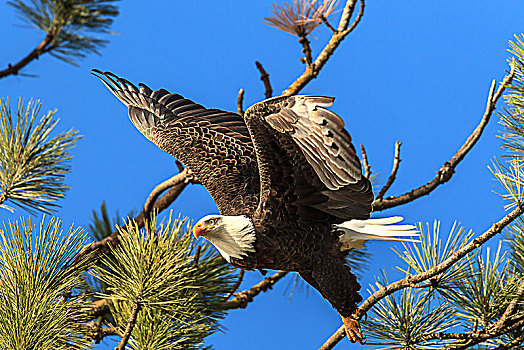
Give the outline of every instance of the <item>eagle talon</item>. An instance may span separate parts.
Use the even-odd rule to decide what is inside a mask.
[[[360,327],[358,320],[357,320],[351,316],[347,317],[342,317],[342,318],[346,332],[346,334],[349,340],[354,343],[355,342],[362,344],[364,343],[364,338],[361,332]]]

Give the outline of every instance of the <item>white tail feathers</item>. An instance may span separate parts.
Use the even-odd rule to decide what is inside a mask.
[[[347,250],[353,248],[361,248],[366,241],[371,240],[393,241],[412,242],[417,243],[421,241],[417,238],[419,235],[414,225],[393,225],[403,220],[403,217],[397,216],[385,218],[362,220],[355,220],[347,221],[339,225],[335,225],[335,230],[342,232],[340,239],[341,245],[341,250]]]

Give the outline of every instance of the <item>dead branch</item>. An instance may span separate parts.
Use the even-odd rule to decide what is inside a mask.
[[[244,115],[243,102],[244,94],[244,90],[242,89],[240,89],[238,93],[237,100],[237,113],[242,116]]]
[[[360,315],[364,315],[379,301],[397,291],[427,280],[444,272],[465,256],[482,245],[497,234],[504,228],[519,216],[524,213],[524,204],[517,207],[512,211],[497,222],[492,225],[492,227],[460,249],[453,253],[453,255],[434,267],[418,274],[408,276],[400,280],[390,284],[380,289],[367,298],[360,306],[357,310]],[[325,350],[332,349],[339,341],[345,337],[345,330],[342,325],[318,350]]]
[[[149,195],[144,206],[143,211],[145,217],[149,217],[154,204],[158,198],[161,194],[163,192],[168,189],[178,185],[183,182],[188,183],[191,179],[192,173],[188,168],[183,176],[180,172],[169,179],[156,186]]]
[[[270,290],[274,284],[284,277],[288,273],[285,271],[279,271],[273,275],[265,278],[260,282],[249,289],[234,294],[235,298],[226,302],[224,306],[224,310],[235,309],[241,309],[246,308],[249,303],[253,301],[254,297],[255,297],[262,292],[266,292],[269,288]]]
[[[395,152],[394,156],[393,167],[390,175],[386,183],[379,193],[376,197],[376,199],[379,199],[383,197],[387,191],[391,186],[395,180],[396,179],[396,175],[398,171],[399,165],[401,161],[400,156],[400,148],[402,144],[401,142],[397,141],[395,144]]]
[[[485,127],[489,121],[497,101],[502,95],[506,87],[512,80],[515,73],[515,65],[511,63],[511,71],[503,80],[495,93],[496,81],[492,82],[485,111],[483,116],[479,124],[461,147],[450,160],[445,162],[442,167],[438,170],[435,178],[427,183],[402,195],[396,197],[378,198],[373,204],[373,211],[379,211],[405,204],[430,193],[440,185],[450,180],[454,173],[456,168],[477,142],[481,136]]]
[[[243,280],[244,274],[245,274],[245,270],[244,269],[240,269],[237,282],[234,285],[231,290],[226,296],[225,298],[228,299],[234,294],[239,287]]]
[[[365,0],[360,0],[360,9],[356,19],[348,29],[349,22],[353,12],[357,0],[347,0],[344,10],[339,23],[338,30],[332,36],[330,40],[319,54],[312,64],[307,66],[305,71],[281,94],[287,96],[294,95],[301,91],[312,79],[316,78],[323,67],[337,48],[347,35],[353,31],[359,23],[364,13],[365,4]]]
[[[155,202],[152,209],[160,212],[167,208],[180,194],[191,180],[191,176],[187,168],[174,177],[178,177],[177,184],[173,187],[164,195]],[[117,230],[112,234],[100,241],[92,243],[83,247],[78,256],[77,260],[88,254],[92,255],[93,257],[101,253],[105,253],[109,252],[109,244],[115,246],[119,241],[119,231]],[[145,223],[144,217],[146,217],[144,211],[136,217],[128,224],[134,223],[139,228],[143,228]]]
[[[302,45],[303,49],[302,51],[304,54],[303,62],[309,67],[312,65],[312,53],[310,45],[310,41],[307,39],[306,35],[304,35],[300,37],[298,42]]]
[[[320,18],[325,25],[334,33],[337,33],[337,30],[333,27],[325,16],[321,15]]]
[[[201,254],[201,250],[202,246],[200,245],[198,245],[193,259],[193,262],[195,266],[198,266],[199,260]]]
[[[54,47],[52,43],[53,41],[53,36],[49,32],[39,45],[34,48],[30,53],[14,65],[8,64],[8,68],[0,71],[0,79],[10,75],[15,75],[19,74],[19,71],[31,62],[36,59],[38,59],[41,54],[51,51]]]
[[[269,74],[265,70],[260,62],[256,61],[255,63],[257,68],[260,72],[261,76],[260,75],[260,80],[263,81],[265,88],[265,98],[267,99],[272,97],[273,92],[269,78]]]
[[[371,174],[372,173],[370,164],[368,162],[367,154],[365,149],[363,145],[362,144],[360,145],[362,156],[362,160],[364,171],[364,176],[369,179],[369,178]]]

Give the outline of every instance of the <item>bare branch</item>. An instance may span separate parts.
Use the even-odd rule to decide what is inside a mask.
[[[330,24],[328,20],[325,16],[321,15],[320,18],[325,25],[334,33],[336,34],[337,32],[337,30]]]
[[[265,70],[260,62],[256,61],[255,63],[257,68],[260,72],[261,75],[260,80],[263,81],[265,88],[265,98],[267,99],[272,97],[273,90],[272,89],[269,78],[269,74]]]
[[[481,246],[491,238],[502,231],[505,227],[522,214],[524,213],[524,204],[517,207],[512,211],[497,222],[492,225],[491,228],[475,239],[455,252],[448,258],[441,263],[426,271],[413,275],[408,276],[403,279],[390,284],[380,289],[367,298],[360,306],[357,310],[359,315],[364,315],[368,311],[379,301],[397,291],[411,286],[427,280],[444,272],[469,253]],[[345,331],[344,326],[341,326],[324,344],[319,350],[325,350],[332,349],[345,335]]]
[[[462,146],[448,162],[447,160],[438,171],[436,177],[428,183],[397,197],[379,198],[373,203],[373,207],[374,211],[380,211],[407,203],[430,193],[440,185],[450,180],[454,173],[455,169],[477,142],[481,136],[485,127],[489,121],[496,103],[501,96],[506,87],[512,80],[515,73],[515,65],[512,63],[510,73],[503,80],[495,93],[495,81],[492,82],[485,111],[483,116],[479,124]]]
[[[54,46],[52,45],[53,37],[52,35],[48,33],[39,45],[34,48],[29,54],[20,60],[20,61],[13,65],[9,64],[7,68],[0,71],[0,79],[10,75],[15,75],[19,74],[19,71],[31,62],[36,59],[38,59],[41,54],[51,51]]]
[[[349,24],[349,22],[352,16],[355,6],[357,0],[347,0],[343,12],[340,19],[338,29],[337,31],[340,32],[346,30]]]
[[[175,175],[169,179],[156,186],[153,190],[149,195],[144,206],[143,211],[145,217],[148,217],[155,202],[161,194],[163,192],[168,189],[178,185],[184,182],[189,182],[191,177],[192,173],[188,168],[186,174],[181,176],[180,173]]]
[[[363,145],[361,144],[360,146],[362,154],[362,160],[364,171],[364,176],[369,179],[369,178],[371,174],[372,173],[370,164],[368,162],[367,154]]]
[[[360,0],[360,10],[358,15],[351,27],[347,28],[348,23],[356,3],[356,0],[347,0],[345,8],[339,24],[339,30],[334,34],[315,60],[311,65],[308,65],[304,73],[293,82],[281,95],[287,96],[294,95],[301,91],[312,79],[316,78],[320,71],[340,44],[345,38],[350,33],[354,30],[359,23],[364,13],[365,4],[364,0]]]
[[[174,177],[178,176],[179,181],[177,185],[173,187],[163,196],[154,203],[152,210],[156,210],[160,212],[167,208],[177,198],[187,185],[192,178],[187,168]],[[102,253],[107,253],[109,244],[115,246],[119,241],[119,231],[117,230],[112,234],[100,241],[84,246],[77,258],[78,260],[87,254],[95,255]],[[144,211],[131,221],[139,228],[143,228],[145,223],[145,215]]]
[[[391,186],[395,180],[396,179],[396,175],[398,171],[399,165],[401,161],[400,156],[400,148],[402,144],[401,142],[397,141],[395,144],[395,152],[392,171],[386,183],[379,193],[376,197],[376,199],[379,199],[383,197],[387,191]]]
[[[243,102],[244,94],[244,90],[242,89],[240,89],[238,93],[237,100],[237,113],[242,116],[244,115]]]
[[[232,288],[230,292],[226,295],[226,299],[229,299],[236,291],[239,287],[243,280],[244,274],[245,274],[245,270],[244,269],[240,269],[237,282],[235,284]]]
[[[201,247],[202,249],[201,245],[198,245],[194,256],[194,265],[197,266],[198,266],[200,256],[201,252]]]
[[[288,273],[285,271],[279,271],[273,275],[265,278],[260,282],[252,287],[248,290],[242,291],[234,294],[235,298],[226,302],[223,310],[235,309],[239,309],[246,308],[250,301],[251,303],[255,296],[272,288],[272,286]]]
[[[310,45],[310,41],[307,39],[306,35],[304,35],[300,37],[298,42],[302,45],[303,49],[302,51],[304,54],[303,62],[309,67],[312,65],[312,53]]]

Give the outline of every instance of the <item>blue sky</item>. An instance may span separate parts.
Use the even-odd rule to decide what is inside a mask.
[[[91,55],[76,68],[45,55],[24,70],[39,77],[10,77],[0,80],[0,97],[9,96],[14,106],[18,97],[41,99],[44,110],[57,108],[61,131],[75,127],[84,137],[73,151],[72,172],[66,180],[72,187],[57,214],[67,224],[87,225],[92,210],[105,200],[111,212],[126,213],[141,206],[153,187],[177,172],[173,159],[144,138],[128,120],[125,108],[88,72],[93,68],[111,71],[135,83],[144,82],[154,89],[163,87],[192,99],[206,106],[235,111],[238,89],[245,89],[245,107],[264,99],[264,89],[254,62],[260,60],[269,74],[276,95],[285,88],[305,69],[298,59],[302,50],[296,38],[262,23],[263,17],[270,14],[270,3],[262,0],[238,1],[146,1],[128,0],[119,4],[121,12],[112,28],[116,33],[100,56]],[[491,79],[501,80],[505,74],[508,42],[516,34],[524,31],[524,4],[519,0],[496,1],[378,1],[368,2],[362,23],[343,43],[318,77],[302,93],[336,96],[332,109],[344,119],[355,145],[364,144],[374,173],[378,173],[379,189],[386,180],[392,165],[394,143],[398,140],[403,143],[398,177],[388,194],[397,195],[428,182],[444,162],[451,157],[478,123],[484,110]],[[208,338],[208,343],[219,349],[265,349],[270,348],[315,349],[342,324],[336,311],[313,290],[298,292],[289,300],[286,289],[291,281],[288,277],[269,292],[259,296],[246,310],[233,310],[223,322],[226,330]],[[500,126],[495,115],[477,146],[460,165],[451,182],[440,187],[430,196],[376,215],[403,215],[409,223],[441,221],[445,233],[456,220],[479,234],[504,214],[502,200],[491,191],[498,189],[487,167],[495,156],[500,155]],[[14,63],[44,38],[40,31],[27,28],[3,1],[0,6],[1,64]],[[174,212],[195,219],[218,210],[202,186],[190,186],[172,206]],[[383,267],[395,277],[394,267],[401,263],[386,242],[368,245],[374,259],[361,281],[363,295],[367,296],[366,287]],[[317,54],[329,38],[329,30],[314,31],[313,54]],[[262,278],[258,272],[250,272],[240,288],[247,288]],[[0,211],[0,220],[17,218],[26,213],[18,209],[14,214]],[[360,348],[344,340],[338,348]],[[99,349],[115,347],[112,342]]]

